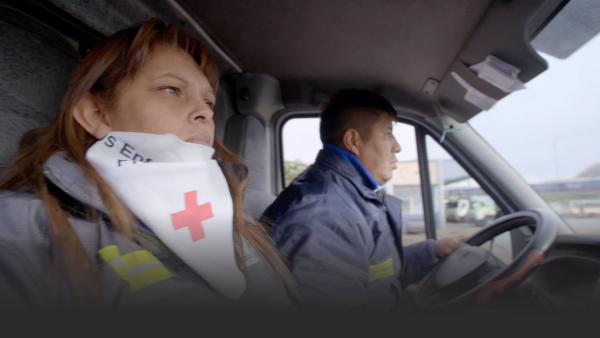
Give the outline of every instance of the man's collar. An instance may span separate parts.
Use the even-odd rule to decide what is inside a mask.
[[[349,181],[358,191],[364,198],[369,199],[378,200],[379,202],[383,202],[385,197],[386,192],[383,186],[376,189],[371,189],[371,183],[367,181],[367,178],[348,160],[339,153],[328,148],[324,148],[319,153],[315,162],[315,163],[329,168]]]
[[[367,182],[369,187],[375,192],[383,187],[372,175],[364,166],[357,156],[351,152],[343,148],[333,144],[328,143],[324,143],[323,147],[327,150],[334,152],[338,154],[347,160],[358,170],[361,175],[363,175]]]

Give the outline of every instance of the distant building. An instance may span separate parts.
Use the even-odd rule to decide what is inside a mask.
[[[580,178],[600,178],[600,163],[595,163],[597,164],[592,165],[584,170],[579,174],[575,177]]]
[[[436,227],[441,228],[445,227],[447,221],[468,221],[479,225],[495,216],[496,206],[484,191],[457,162],[451,159],[429,161],[429,172],[431,180]],[[600,164],[595,164],[585,170],[576,178],[550,181],[531,185],[559,214],[582,216],[600,214]],[[406,230],[416,232],[424,229],[422,196],[421,192],[419,165],[417,161],[401,161],[394,173],[392,178],[386,185],[387,191],[403,200],[402,210],[405,220]]]

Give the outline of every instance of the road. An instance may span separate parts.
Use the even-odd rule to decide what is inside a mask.
[[[578,234],[587,234],[600,235],[600,217],[562,217]],[[449,222],[445,228],[437,229],[437,234],[438,238],[454,236],[469,236],[482,229],[471,223],[451,223]],[[405,233],[403,235],[403,242],[405,246],[425,239],[425,235],[423,231],[415,234]]]

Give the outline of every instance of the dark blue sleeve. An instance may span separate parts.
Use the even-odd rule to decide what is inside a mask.
[[[431,239],[424,241],[407,246],[403,247],[404,255],[402,281],[402,285],[405,289],[409,285],[419,282],[433,267],[439,260],[434,250],[435,240]]]
[[[284,221],[277,225],[277,229],[274,233],[275,243],[280,253],[287,261],[292,272],[298,283],[300,291],[306,305],[310,307],[351,309],[360,307],[368,302],[367,289],[369,270],[369,266],[367,250],[358,230],[359,226],[352,226],[364,218],[359,215],[355,215],[344,207],[330,208],[322,204],[318,207],[309,205],[297,207],[287,213]],[[326,217],[321,213],[327,213]]]

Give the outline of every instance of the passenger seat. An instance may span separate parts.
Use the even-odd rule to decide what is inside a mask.
[[[231,75],[225,79],[234,100],[236,113],[228,119],[225,130],[224,143],[227,147],[243,159],[249,170],[249,182],[246,194],[246,210],[249,216],[256,220],[258,220],[267,207],[275,200],[272,175],[272,148],[266,121],[270,119],[272,115],[284,108],[282,103],[281,92],[278,81],[269,75],[244,73]]]
[[[22,135],[30,129],[48,125],[57,115],[62,97],[67,86],[71,73],[79,60],[76,42],[70,40],[51,28],[3,4],[0,4],[0,161],[0,169],[4,168],[17,150],[19,141]]]

